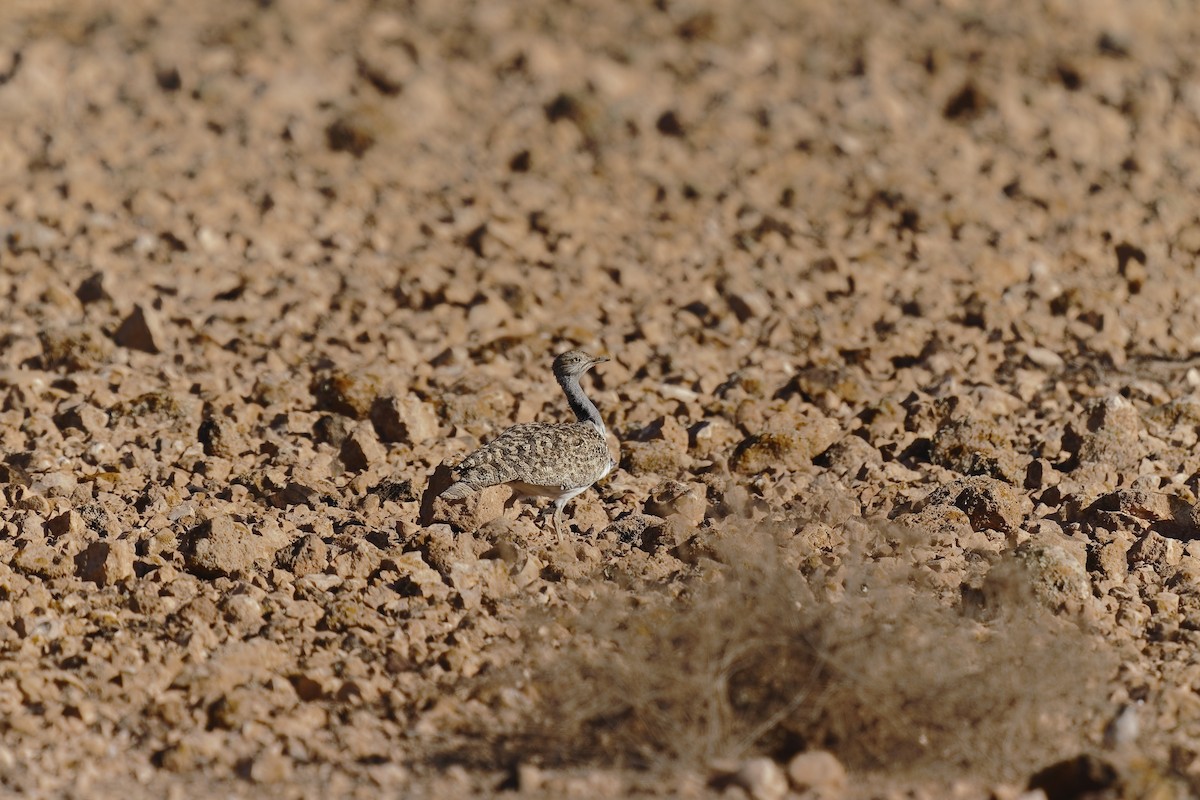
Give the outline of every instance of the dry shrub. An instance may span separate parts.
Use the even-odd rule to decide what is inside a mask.
[[[550,764],[600,764],[658,768],[693,765],[754,752],[783,758],[810,746],[832,749],[851,769],[948,777],[968,771],[974,776],[1010,780],[1085,746],[1084,735],[1097,727],[1114,663],[1110,652],[1069,619],[1057,618],[1032,601],[1009,598],[1009,606],[983,623],[939,601],[916,580],[912,567],[889,567],[878,561],[843,562],[845,581],[834,592],[819,589],[781,561],[774,537],[742,531],[716,547],[717,560],[676,591],[597,587],[595,599],[552,621],[542,617],[528,633],[535,641],[528,652],[541,707],[520,739],[521,752]]]

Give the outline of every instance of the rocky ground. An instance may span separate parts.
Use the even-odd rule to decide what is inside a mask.
[[[735,798],[1172,798],[1200,794],[1200,359],[1200,210],[1200,10],[1173,2],[695,0],[550,2],[13,0],[0,6],[0,672],[0,787],[40,796],[715,796]],[[465,503],[433,501],[442,469],[513,422],[566,418],[548,361],[572,345],[613,357],[585,381],[607,420],[621,468],[573,503],[563,543],[492,489]]]

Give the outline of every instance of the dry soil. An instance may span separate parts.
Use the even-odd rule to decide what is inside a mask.
[[[422,0],[8,0],[0,6],[0,780],[4,793],[70,797],[601,796],[975,798],[1186,797],[1200,792],[1200,295],[1196,290],[1200,235],[1200,10],[1170,0],[854,0],[458,1]],[[454,505],[432,500],[443,467],[514,422],[567,418],[548,361],[572,345],[613,357],[585,381],[609,425],[620,469],[572,503],[570,536],[560,543],[498,489]]]

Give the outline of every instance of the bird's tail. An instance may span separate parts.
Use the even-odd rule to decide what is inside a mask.
[[[454,500],[463,499],[472,493],[474,489],[462,481],[458,481],[447,488],[438,496],[445,499]]]

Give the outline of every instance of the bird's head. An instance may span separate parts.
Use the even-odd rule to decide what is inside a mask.
[[[581,350],[571,350],[557,356],[554,361],[553,368],[555,375],[561,377],[578,376],[583,374],[597,364],[609,361],[608,357],[601,356],[595,357]]]

